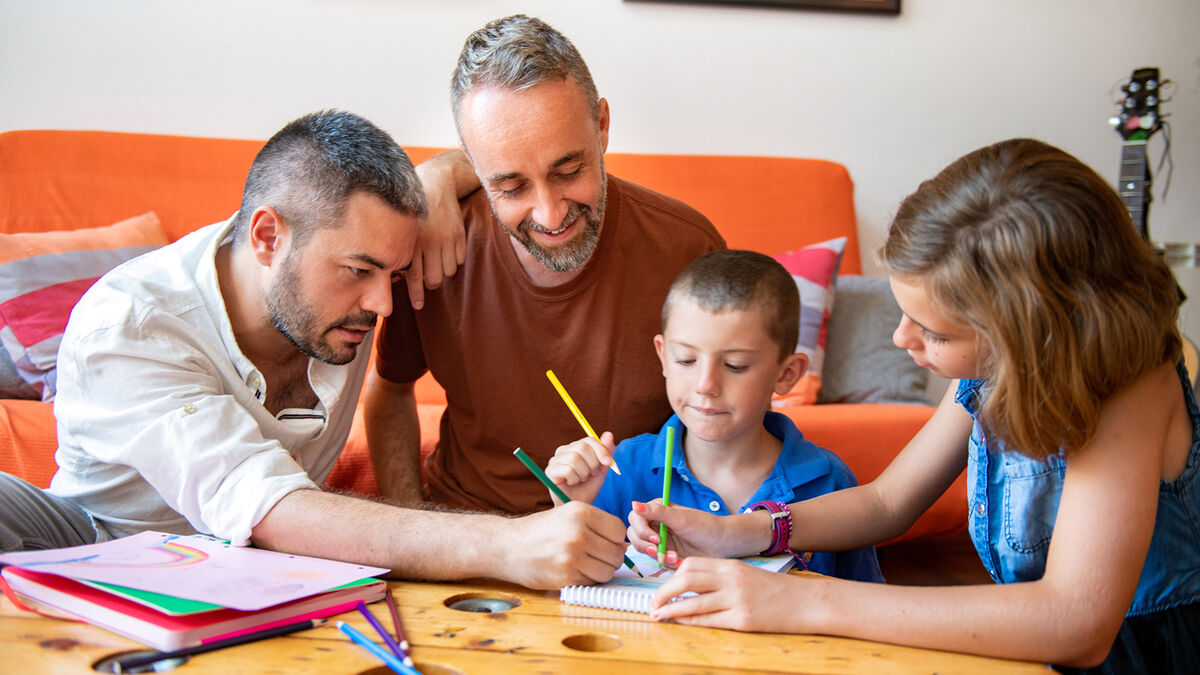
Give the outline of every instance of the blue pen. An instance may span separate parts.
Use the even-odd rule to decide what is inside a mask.
[[[412,666],[412,662],[404,650],[395,642],[391,636],[377,620],[362,601],[359,601],[357,605],[358,610],[368,621],[371,625],[382,638],[387,647],[391,650],[394,655],[404,661],[406,665]]]
[[[391,670],[402,675],[422,675],[414,668],[406,665],[403,661],[375,642],[368,638],[359,631],[343,621],[337,621],[337,627],[354,642],[381,661]]]

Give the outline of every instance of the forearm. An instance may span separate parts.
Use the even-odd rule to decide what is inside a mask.
[[[297,490],[282,498],[252,530],[252,540],[255,545],[272,550],[390,568],[394,576],[413,579],[442,580],[489,576],[498,577],[496,560],[499,550],[486,544],[501,535],[508,519],[490,515],[410,510],[368,500],[315,490]]]
[[[453,186],[454,196],[458,199],[462,199],[476,190],[480,187],[480,182],[465,153],[461,150],[449,150],[430,158],[416,167],[416,172],[422,183],[427,189],[427,193],[431,192],[428,188],[435,185],[446,185]]]
[[[1063,588],[1047,581],[981,586],[932,587],[888,586],[832,579],[792,579],[791,588],[777,604],[782,608],[802,608],[790,614],[788,632],[821,633],[927,648],[1068,665],[1094,665],[1106,656],[1121,620],[1097,610],[1077,585]]]
[[[386,380],[371,369],[364,386],[363,410],[368,448],[381,496],[391,500],[410,503],[422,500],[420,446],[420,428],[413,383],[397,384]]]

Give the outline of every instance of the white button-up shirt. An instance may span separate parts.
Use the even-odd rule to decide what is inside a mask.
[[[344,446],[368,362],[373,334],[367,336],[350,365],[336,366],[309,359],[308,380],[319,401],[315,409],[287,409],[274,416],[263,405],[269,383],[241,351],[234,336],[217,280],[215,256],[219,246],[231,240],[231,220],[199,229],[172,244],[135,259],[106,274],[83,297],[72,312],[58,355],[59,389],[55,405],[59,445],[50,492],[77,502],[117,536],[149,529],[174,533],[207,533],[244,546],[253,528],[280,499],[292,491],[322,485]]]

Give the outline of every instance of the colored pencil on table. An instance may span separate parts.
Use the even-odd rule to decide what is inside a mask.
[[[407,665],[400,659],[377,643],[373,641],[356,629],[343,621],[337,621],[337,628],[366,651],[381,661],[390,669],[402,675],[421,675],[414,667]]]
[[[666,426],[666,442],[664,466],[663,492],[662,501],[663,506],[670,506],[670,489],[673,467],[674,427]],[[657,553],[657,561],[659,565],[663,566],[666,554],[667,528],[665,523],[660,522],[659,534],[660,538]]]
[[[539,481],[555,494],[564,505],[572,500],[556,485],[552,482],[544,472],[521,448],[517,448],[513,453]],[[643,576],[628,556],[624,556],[624,564],[638,576]]]
[[[411,667],[412,662],[405,651],[392,637],[378,621],[362,601],[356,605],[358,610],[368,621],[375,630],[382,638],[384,643],[393,654],[402,660]]]
[[[163,652],[145,653],[138,652],[128,657],[119,659],[113,664],[116,672],[140,672],[141,668],[150,664],[165,660],[190,656],[279,636],[312,628],[325,623],[326,619],[312,619],[240,635],[230,638]]]
[[[552,370],[547,370],[546,375],[560,396],[588,436],[598,441],[599,437],[583,415]],[[618,475],[622,474],[614,459],[610,461],[610,468]]]
[[[392,618],[395,632],[395,636],[402,651],[407,652],[409,648],[409,644],[403,632],[399,613],[397,608],[390,587],[385,589],[385,596],[387,605]]]

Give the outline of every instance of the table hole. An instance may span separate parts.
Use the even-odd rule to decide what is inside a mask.
[[[596,633],[587,633],[569,636],[561,641],[563,645],[573,650],[591,652],[613,651],[622,646],[620,639],[615,635]]]
[[[92,664],[92,670],[101,673],[161,673],[168,672],[188,662],[188,657],[177,657],[158,660],[144,665],[131,668],[118,668],[118,661],[122,660],[155,653],[151,650],[141,650],[137,651],[128,651],[110,655],[99,660]]]
[[[443,602],[447,607],[460,611],[479,613],[495,613],[507,611],[520,605],[521,601],[518,597],[503,594],[466,593],[449,597]]]

